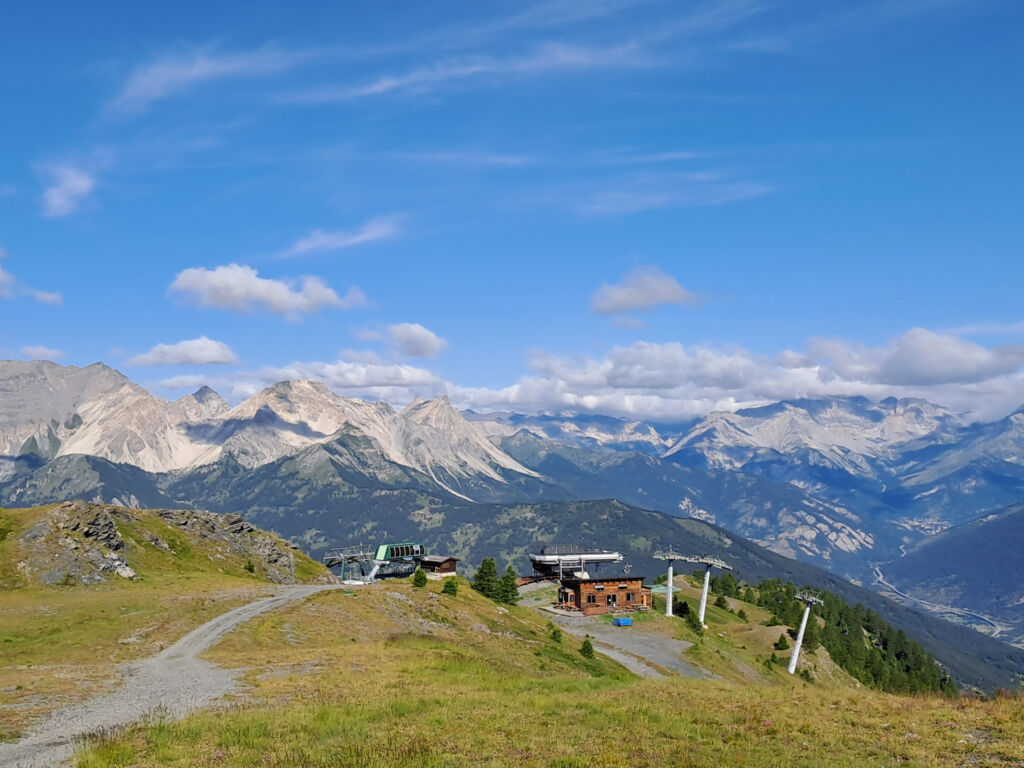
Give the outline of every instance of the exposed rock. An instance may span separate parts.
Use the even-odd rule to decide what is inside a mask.
[[[290,546],[276,537],[254,527],[238,514],[227,515],[195,510],[154,510],[149,513],[127,508],[78,501],[64,503],[49,510],[43,519],[21,535],[20,542],[26,555],[18,565],[18,571],[25,577],[47,585],[87,585],[101,583],[113,576],[133,580],[140,576],[130,564],[134,552],[147,544],[174,556],[174,548],[166,541],[140,524],[144,515],[153,514],[182,531],[205,551],[210,558],[217,561],[251,562],[255,573],[274,583],[295,583],[295,553]],[[121,535],[119,525],[126,531],[127,539]]]

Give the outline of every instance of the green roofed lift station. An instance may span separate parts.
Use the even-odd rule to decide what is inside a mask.
[[[381,544],[377,546],[354,545],[334,550],[324,557],[323,562],[329,568],[341,568],[341,582],[352,585],[373,584],[378,578],[407,576],[415,570],[426,555],[426,547],[422,544],[411,542]]]

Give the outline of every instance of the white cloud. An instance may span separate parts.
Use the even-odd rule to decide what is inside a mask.
[[[312,253],[342,250],[366,243],[393,238],[400,233],[403,216],[399,215],[372,218],[357,230],[343,231],[327,231],[319,229],[314,230],[308,235],[300,239],[287,249],[278,255],[282,258],[289,258]]]
[[[70,165],[57,165],[48,167],[45,172],[51,179],[50,183],[43,192],[42,201],[44,215],[48,217],[62,217],[75,212],[95,187],[95,178],[83,169]]]
[[[806,355],[788,349],[771,358],[739,347],[720,349],[671,343],[640,342],[612,348],[603,358],[567,357],[536,352],[529,360],[529,373],[512,385],[499,389],[448,387],[460,407],[530,410],[585,411],[648,419],[679,420],[718,410],[732,410],[788,399],[825,396],[920,397],[984,418],[1000,418],[1024,403],[1024,348],[1003,346],[985,348],[922,329],[913,329],[885,344],[873,347],[848,341],[811,339]]]
[[[201,307],[210,307],[239,312],[262,310],[293,317],[316,312],[326,308],[352,309],[366,304],[366,295],[354,286],[342,297],[317,277],[306,276],[296,280],[260,278],[256,270],[248,266],[230,264],[212,269],[197,267],[184,270],[177,275],[168,290],[182,295],[186,301]]]
[[[63,298],[60,293],[43,291],[33,289],[29,289],[29,295],[39,302],[54,305],[61,305],[63,302]]]
[[[300,362],[214,377],[194,376],[169,378],[159,385],[168,389],[194,389],[205,382],[237,400],[281,379],[321,379],[341,395],[402,403],[418,396],[432,397],[448,392],[459,407],[529,411],[568,411],[602,413],[632,418],[678,421],[718,410],[734,410],[787,399],[835,396],[864,396],[877,400],[889,397],[921,397],[982,418],[1000,418],[1024,403],[1024,372],[1010,362],[979,367],[977,350],[946,355],[944,375],[936,376],[934,356],[910,356],[904,365],[922,364],[920,372],[899,371],[902,383],[894,383],[894,372],[884,364],[890,351],[928,343],[927,337],[913,330],[876,348],[850,342],[832,342],[827,350],[811,339],[806,354],[787,349],[771,357],[739,347],[716,348],[669,343],[640,342],[614,347],[601,357],[570,357],[538,352],[529,357],[527,374],[511,385],[498,389],[466,387],[446,382],[435,373],[414,365],[383,362],[372,353],[345,351],[333,362]],[[870,365],[836,365],[836,360],[851,351],[872,361]],[[998,357],[1005,352],[993,347],[987,351]]]
[[[650,64],[650,60],[635,46],[627,45],[609,48],[590,48],[559,43],[547,43],[524,55],[504,58],[481,56],[450,59],[393,76],[383,76],[364,84],[309,90],[287,96],[286,101],[312,104],[340,102],[392,93],[426,93],[452,82],[511,76],[528,77],[551,73],[589,71],[603,69],[639,67]]]
[[[113,104],[116,110],[126,113],[141,112],[155,102],[185,91],[204,82],[227,79],[262,76],[286,71],[312,57],[309,52],[289,52],[267,47],[255,50],[230,53],[216,51],[212,45],[197,49],[164,55],[136,69],[129,77]]]
[[[39,302],[54,305],[60,305],[63,300],[59,293],[36,290],[18,280],[13,274],[4,269],[2,263],[0,263],[0,299],[12,299],[19,295],[27,295]],[[6,251],[0,247],[0,262],[6,257]]]
[[[839,340],[813,339],[809,346],[810,355],[829,360],[835,373],[844,379],[898,385],[930,385],[977,382],[1014,372],[1024,365],[1024,346],[1008,344],[987,348],[952,335],[938,334],[923,328],[914,328],[881,347],[868,347]]]
[[[62,359],[65,355],[64,351],[47,347],[42,345],[29,345],[21,348],[21,352],[25,355],[34,359],[53,360]]]
[[[231,364],[237,362],[237,357],[231,348],[223,342],[210,339],[204,335],[195,339],[187,340],[172,344],[160,343],[145,353],[137,355],[126,362],[130,365],[177,365],[190,364],[194,365]]]
[[[282,366],[267,366],[254,371],[234,373],[222,376],[208,376],[192,374],[165,379],[157,383],[158,387],[169,390],[192,390],[205,384],[225,394],[228,399],[236,402],[257,392],[261,389],[282,380],[312,379],[322,381],[334,391],[344,396],[386,400],[396,403],[407,402],[418,396],[435,396],[445,393],[445,382],[431,371],[411,365],[379,362],[361,353],[343,353],[336,362],[313,361],[292,363]]]
[[[639,310],[646,311],[657,305],[668,304],[684,305],[696,303],[696,295],[681,286],[675,279],[656,266],[637,267],[629,273],[620,284],[604,284],[591,296],[591,308],[595,313],[605,315],[622,313]]]
[[[410,323],[403,323],[388,326],[388,331],[393,344],[403,354],[414,357],[427,358],[434,358],[447,346],[448,342],[420,324]]]

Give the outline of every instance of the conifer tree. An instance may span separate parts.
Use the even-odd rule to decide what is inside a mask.
[[[426,586],[427,582],[427,577],[425,572],[421,568],[417,568],[413,574],[412,583],[414,587],[420,588]]]
[[[513,605],[520,600],[520,596],[517,583],[517,575],[515,570],[512,565],[509,565],[505,573],[498,582],[496,600],[502,603]]]
[[[454,577],[449,577],[444,582],[442,589],[442,593],[453,597],[457,596],[458,588],[458,580]]]
[[[790,644],[784,632],[779,638],[774,645],[776,650],[786,650],[790,648]]]
[[[498,577],[496,565],[494,558],[484,558],[474,576],[472,584],[472,588],[487,597],[492,599],[496,599],[498,584]]]

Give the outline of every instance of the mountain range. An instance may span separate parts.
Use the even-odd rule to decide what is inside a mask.
[[[158,397],[101,363],[79,368],[46,362],[0,361],[0,504],[16,507],[80,497],[135,506],[190,506],[242,513],[259,524],[288,535],[313,552],[359,537],[389,533],[378,524],[386,508],[415,516],[441,533],[455,535],[442,510],[476,504],[519,505],[605,499],[714,524],[778,552],[868,584],[879,567],[897,577],[894,563],[938,534],[1024,499],[1024,411],[990,423],[976,423],[946,408],[922,400],[890,398],[875,402],[858,397],[787,401],[675,423],[656,423],[594,415],[459,412],[446,398],[414,401],[400,411],[387,404],[340,397],[318,381],[278,382],[233,407],[207,386],[172,402]],[[902,584],[914,581],[911,558],[897,571]],[[481,536],[468,527],[458,536]]]

